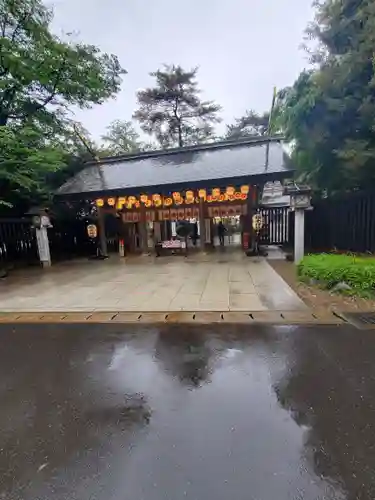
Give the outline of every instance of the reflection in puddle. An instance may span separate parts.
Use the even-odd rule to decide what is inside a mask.
[[[311,338],[300,334],[298,328],[261,328],[251,331],[247,328],[210,326],[188,327],[166,325],[137,333],[134,327],[123,327],[110,335],[89,335],[84,330],[75,332],[74,343],[63,330],[54,337],[35,337],[28,349],[28,355],[38,368],[26,372],[12,387],[15,396],[34,401],[36,410],[25,418],[23,429],[10,427],[2,438],[9,460],[0,459],[3,488],[9,498],[35,498],[45,500],[105,498],[111,500],[135,499],[160,500],[167,498],[262,499],[353,499],[354,486],[345,475],[345,469],[351,462],[345,454],[345,448],[355,455],[354,441],[359,438],[353,430],[353,420],[347,411],[341,377]],[[5,409],[0,419],[11,420],[10,393],[1,393]],[[24,359],[21,342],[16,350],[11,350],[14,364]],[[358,469],[353,466],[358,478],[370,480],[359,461]],[[35,464],[48,463],[35,478]],[[3,356],[0,352],[0,377]]]

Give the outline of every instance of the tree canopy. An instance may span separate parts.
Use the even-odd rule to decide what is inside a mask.
[[[226,126],[226,132],[224,138],[227,139],[236,140],[247,137],[258,136],[263,136],[267,134],[269,125],[270,114],[268,113],[259,114],[252,110],[247,110],[244,115],[239,118],[236,118],[233,124]]]
[[[200,97],[200,91],[196,80],[197,68],[186,71],[180,66],[166,66],[150,74],[156,81],[154,87],[147,88],[138,92],[138,108],[133,117],[138,120],[144,132],[154,136],[162,147],[168,147],[189,145],[210,140],[214,134],[214,125],[220,121],[218,114],[220,110],[220,106],[212,101],[203,101]]]
[[[105,149],[112,155],[117,155],[136,152],[144,149],[144,145],[141,140],[139,135],[131,121],[123,120],[114,120],[107,128],[107,133],[101,137],[103,141]]]
[[[311,55],[312,69],[303,72],[292,86],[281,91],[278,100],[278,118],[287,135],[294,143],[294,157],[301,176],[315,187],[330,192],[375,186],[375,78],[374,74],[375,12],[375,0],[327,0],[316,4],[316,19],[308,28],[307,33],[311,43],[315,43]]]
[[[101,53],[97,47],[59,39],[50,30],[52,12],[39,0],[0,0],[0,150],[5,152],[0,159],[0,203],[14,203],[15,194],[20,193],[34,197],[43,191],[43,179],[49,172],[57,170],[62,167],[64,154],[61,148],[57,146],[55,135],[64,135],[68,118],[67,112],[69,107],[74,105],[83,108],[100,103],[116,94],[120,90],[121,76],[125,73],[116,56]]]

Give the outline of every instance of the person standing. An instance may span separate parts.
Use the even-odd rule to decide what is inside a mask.
[[[225,242],[225,234],[227,230],[226,229],[222,221],[220,219],[220,222],[218,224],[218,229],[217,227],[218,233],[220,246],[224,246]]]

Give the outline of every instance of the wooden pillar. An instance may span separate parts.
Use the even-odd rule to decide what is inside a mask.
[[[147,254],[149,252],[148,243],[147,225],[146,218],[146,208],[143,203],[141,203],[140,212],[141,216],[140,225],[139,224],[140,229],[140,233],[141,245],[142,253],[146,253]]]
[[[98,206],[98,222],[99,234],[100,250],[102,255],[104,256],[108,256],[107,242],[105,228],[105,213],[104,213],[102,208]]]
[[[154,243],[157,243],[161,241],[162,240],[161,233],[161,224],[159,221],[155,221],[154,224]]]
[[[200,198],[199,207],[199,216],[200,236],[200,244],[201,250],[205,250],[206,233],[205,228],[204,207],[204,202],[203,198]]]

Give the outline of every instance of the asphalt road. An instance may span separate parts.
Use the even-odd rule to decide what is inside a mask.
[[[0,326],[0,499],[13,500],[262,500],[375,499],[375,342],[374,333],[343,327],[300,327],[170,326],[152,328],[127,325],[58,325]]]

